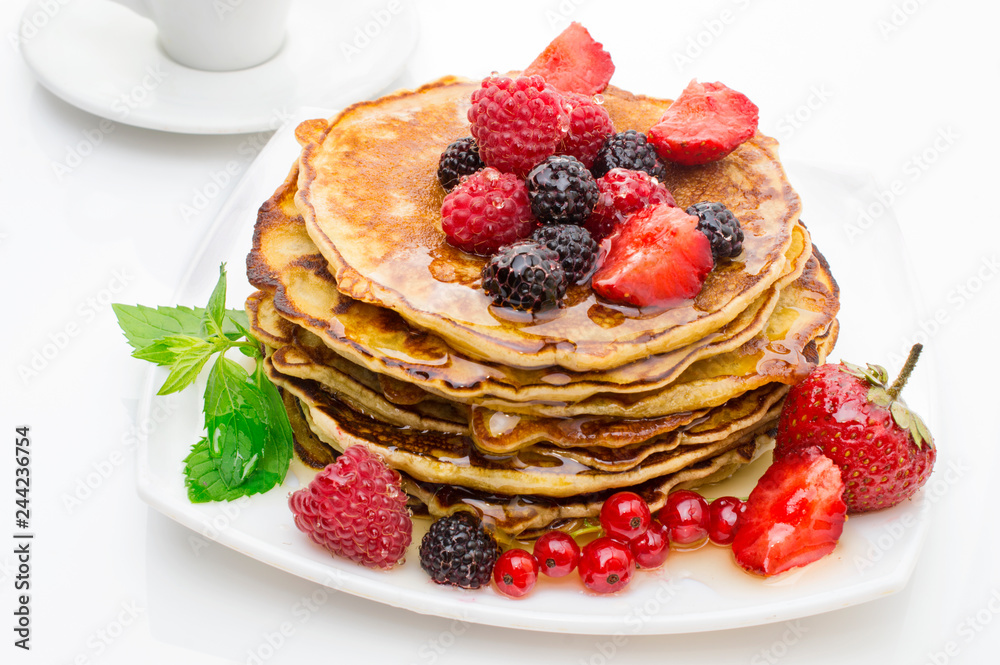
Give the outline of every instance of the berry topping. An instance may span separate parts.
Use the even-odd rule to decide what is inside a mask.
[[[610,249],[592,279],[593,290],[599,295],[614,302],[627,303],[637,306],[669,306],[697,295],[713,266],[710,244],[706,236],[697,230],[697,219],[677,207],[661,204],[643,209],[628,218],[618,233],[610,239]]]
[[[571,93],[564,93],[564,99],[571,108],[569,119],[569,132],[556,149],[556,153],[574,156],[589,169],[593,166],[597,154],[607,138],[614,133],[614,127],[608,113],[601,104],[597,103],[593,97]]]
[[[654,569],[660,567],[666,560],[669,554],[669,534],[666,526],[658,521],[652,520],[648,529],[640,535],[629,541],[629,547],[639,568],[648,569]]]
[[[723,203],[701,202],[688,207],[686,212],[699,218],[698,229],[707,236],[711,244],[713,258],[716,264],[721,260],[734,258],[742,253],[744,234],[739,222],[730,210]]]
[[[527,237],[537,227],[537,222],[532,214],[527,190],[522,180],[511,174],[503,174],[493,168],[485,168],[465,178],[444,199],[442,205],[442,228],[450,244],[468,252],[485,256],[493,254],[502,246]]]
[[[672,206],[676,205],[674,198],[666,188],[646,172],[620,168],[613,168],[597,180],[599,194],[597,202],[591,215],[584,224],[594,238],[598,242],[612,235],[631,214],[646,207],[663,203]]]
[[[628,541],[641,535],[649,527],[651,520],[651,515],[649,507],[643,499],[635,493],[627,491],[622,491],[614,494],[604,501],[600,513],[600,522],[606,535],[619,540]]]
[[[373,568],[389,568],[402,561],[412,538],[412,525],[407,505],[407,496],[401,488],[400,474],[385,465],[382,459],[363,446],[349,446],[336,462],[329,464],[304,488],[298,490],[289,496],[289,506],[295,517],[295,525],[314,541],[334,554]]]
[[[533,549],[533,553],[540,566],[541,572],[552,578],[563,577],[576,569],[580,559],[581,551],[574,538],[565,532],[557,530],[550,530],[536,540]]]
[[[816,446],[793,451],[781,459],[776,459],[761,477],[749,497],[732,545],[737,563],[749,572],[769,576],[818,560],[833,550],[841,536],[847,507],[841,497],[843,490],[840,471]]]
[[[503,553],[497,561],[493,569],[493,579],[497,589],[505,595],[515,598],[524,596],[534,587],[539,575],[539,563],[532,554],[522,549],[512,549]]]
[[[530,171],[526,180],[532,211],[537,219],[543,223],[562,224],[582,224],[591,213],[597,200],[598,192],[596,181],[584,165],[576,158],[565,155],[555,155],[549,157]]]
[[[500,555],[500,548],[493,536],[485,530],[479,517],[468,511],[459,511],[434,522],[422,539],[419,552],[421,566],[436,583],[469,588],[478,588],[488,584],[495,564]]]
[[[569,284],[578,283],[591,275],[599,253],[599,247],[586,229],[580,226],[569,224],[544,225],[535,230],[531,236],[532,240],[553,250],[557,253]]]
[[[584,585],[592,591],[602,594],[616,593],[627,586],[635,569],[635,561],[628,545],[612,538],[605,536],[593,540],[582,548],[581,557],[578,567],[580,577]]]
[[[459,182],[462,177],[473,174],[484,167],[475,139],[471,137],[466,137],[451,143],[441,155],[437,172],[438,180],[446,192],[452,190]]]
[[[694,547],[702,543],[708,535],[709,527],[709,506],[705,499],[698,493],[690,490],[679,490],[670,493],[658,516],[661,522],[666,526],[671,543],[684,547]]]
[[[608,137],[596,156],[592,170],[595,177],[600,177],[615,168],[621,168],[645,172],[660,181],[664,181],[665,173],[665,168],[654,147],[648,143],[646,135],[635,130],[627,130]]]
[[[532,312],[557,306],[565,294],[568,282],[557,252],[532,241],[523,241],[505,247],[490,259],[482,271],[482,283],[486,294],[492,298],[494,305]]]
[[[702,83],[692,80],[679,97],[671,104],[658,123],[649,130],[649,139],[663,160],[688,165],[703,164],[721,159],[755,134],[758,122],[758,107],[743,94],[730,89],[720,83]]]
[[[840,468],[845,484],[844,499],[851,513],[877,510],[895,505],[910,497],[927,481],[937,456],[930,433],[920,417],[908,409],[899,396],[922,348],[917,344],[912,350],[898,379],[888,388],[886,370],[874,364],[863,368],[846,363],[822,365],[813,370],[805,379],[790,390],[779,418],[774,457],[780,457],[800,447],[817,445]]]
[[[709,520],[708,535],[711,541],[718,545],[730,545],[735,536],[738,520],[745,511],[746,507],[745,503],[738,498],[729,496],[715,498],[709,505]]]
[[[550,85],[540,76],[523,76],[516,79],[499,76],[490,76],[483,80],[481,87],[472,93],[468,117],[484,163],[501,171],[523,177],[537,164],[555,152],[555,148],[567,134],[569,126],[569,114],[567,105],[558,91]]]
[[[573,22],[546,47],[524,71],[524,75],[540,75],[561,91],[591,95],[601,92],[606,86],[613,74],[615,69],[610,56],[599,42],[595,41],[584,27],[577,22]]]

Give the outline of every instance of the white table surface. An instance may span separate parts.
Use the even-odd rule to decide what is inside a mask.
[[[930,534],[908,587],[879,601],[786,623],[718,632],[656,637],[564,636],[453,623],[330,592],[198,538],[140,502],[134,486],[135,411],[145,369],[122,344],[108,301],[167,304],[232,182],[189,214],[197,193],[233,160],[243,172],[267,135],[183,136],[112,124],[69,106],[36,84],[13,43],[24,2],[0,2],[1,156],[0,265],[4,266],[2,424],[8,447],[0,456],[0,492],[6,506],[0,536],[13,543],[15,426],[30,425],[32,434],[32,651],[13,648],[14,545],[0,547],[0,663],[222,663],[361,662],[388,663],[594,663],[685,662],[724,663],[995,663],[1000,650],[1000,550],[991,473],[1000,466],[996,343],[1000,320],[996,207],[1000,52],[995,34],[1000,9],[993,3],[892,0],[827,2],[725,0],[705,3],[562,1],[486,3],[420,1],[420,42],[397,86],[411,86],[450,72],[475,77],[524,66],[571,17],[584,23],[613,55],[621,88],[672,97],[692,78],[720,80],[748,94],[761,108],[761,129],[780,139],[783,160],[870,174],[878,192],[898,191],[890,207],[902,230],[924,310],[925,327],[933,361],[917,370],[933,376],[933,403],[926,415],[939,442],[938,478],[950,478],[930,514]],[[71,150],[97,131],[102,138],[71,173],[58,173]],[[39,362],[35,355],[54,344],[57,351]],[[852,330],[845,334],[878,336],[878,330]],[[913,160],[926,152],[926,169]]]

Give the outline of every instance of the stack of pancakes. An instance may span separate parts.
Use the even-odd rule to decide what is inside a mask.
[[[639,309],[599,300],[587,284],[570,287],[562,307],[530,315],[493,306],[481,288],[480,273],[486,260],[449,246],[441,229],[440,209],[444,193],[435,176],[440,154],[449,143],[470,133],[465,113],[475,84],[451,78],[351,107],[332,120],[307,121],[296,130],[303,151],[285,181],[260,210],[247,266],[250,282],[259,290],[246,302],[253,331],[268,347],[267,370],[284,395],[302,460],[322,467],[349,445],[367,445],[401,473],[414,505],[434,516],[472,507],[505,533],[526,538],[566,522],[596,515],[605,497],[625,487],[641,494],[656,510],[670,489],[718,481],[755,457],[767,443],[786,390],[826,356],[837,338],[838,290],[827,265],[799,220],[800,205],[776,156],[776,141],[758,134],[720,162],[698,167],[670,167],[664,183],[682,208],[700,201],[721,201],[739,218],[745,233],[743,254],[714,268],[697,298],[667,309]],[[617,131],[647,129],[658,121],[670,101],[635,96],[609,86],[602,97]]]

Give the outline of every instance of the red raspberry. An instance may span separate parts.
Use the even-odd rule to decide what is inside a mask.
[[[402,561],[412,538],[412,524],[407,507],[407,496],[401,488],[400,474],[386,466],[380,458],[362,445],[351,446],[334,462],[321,471],[307,486],[289,496],[289,506],[295,517],[296,526],[314,541],[336,555],[342,556],[369,567],[387,569]]]
[[[569,109],[561,94],[538,75],[514,79],[498,76],[490,76],[483,80],[481,88],[472,93],[468,117],[484,163],[507,173],[513,173],[523,178],[534,166],[555,152],[556,147],[567,134],[569,127]]]
[[[607,137],[616,132],[607,111],[590,96],[573,93],[564,93],[564,98],[571,108],[568,133],[556,149],[556,153],[574,156],[585,165],[587,169],[591,169],[597,154]]]
[[[597,203],[592,213],[584,225],[595,240],[599,242],[614,233],[627,217],[645,207],[662,203],[676,207],[676,202],[666,187],[644,171],[637,171],[621,168],[614,168],[597,180],[599,194]]]
[[[529,237],[538,224],[531,210],[529,195],[525,183],[513,174],[503,174],[494,168],[487,167],[463,179],[444,199],[442,206],[442,227],[450,244],[471,253],[487,256],[493,254],[502,246]]]

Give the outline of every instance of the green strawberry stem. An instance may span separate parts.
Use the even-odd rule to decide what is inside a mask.
[[[922,350],[922,344],[918,343],[912,346],[905,363],[898,377],[888,390],[889,397],[894,401],[901,392],[914,368]]]

